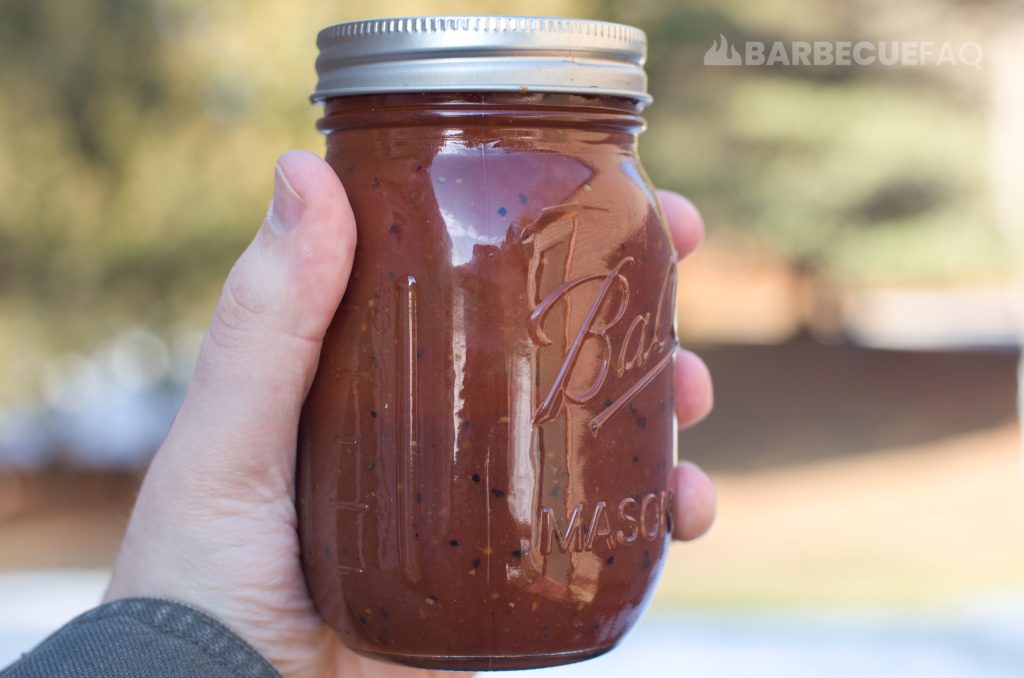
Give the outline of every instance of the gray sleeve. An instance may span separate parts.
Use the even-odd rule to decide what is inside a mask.
[[[220,677],[280,678],[278,671],[242,639],[209,615],[181,604],[162,600],[135,598],[108,603],[85,613],[68,623],[15,663],[0,672],[0,678],[78,678],[83,677],[136,678],[147,675],[162,678]]]

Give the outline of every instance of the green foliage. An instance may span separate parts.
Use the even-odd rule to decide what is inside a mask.
[[[706,214],[711,239],[778,252],[801,266],[842,281],[862,283],[949,282],[1005,276],[1013,263],[993,226],[986,172],[985,73],[965,67],[703,67],[703,53],[721,33],[735,45],[744,41],[887,40],[901,39],[872,28],[865,18],[878,9],[863,1],[838,5],[817,0],[800,0],[758,5],[746,2],[669,4],[648,0],[637,5],[605,4],[623,22],[639,12],[652,44],[649,70],[656,99],[647,116],[651,130],[640,142],[645,164],[657,182],[690,195]],[[914,35],[927,40],[928,30],[953,40],[979,40],[968,28],[957,33],[953,15],[920,28]],[[921,8],[913,2],[904,9],[908,15]]]
[[[95,344],[123,325],[203,325],[224,274],[262,219],[277,154],[291,147],[323,148],[313,126],[318,112],[306,99],[314,84],[315,30],[331,22],[378,15],[502,12],[589,16],[639,24],[649,32],[651,86],[656,98],[641,145],[648,172],[660,183],[689,194],[704,208],[713,239],[771,249],[845,280],[956,278],[976,275],[995,261],[996,243],[987,226],[980,77],[956,79],[927,69],[707,68],[701,56],[720,32],[732,39],[883,39],[854,19],[869,13],[866,1],[838,5],[820,0],[698,2],[584,0],[468,3],[388,0],[358,4],[171,0],[78,0],[64,3],[6,0],[0,9],[0,192],[0,364],[27,367],[51,353]],[[8,378],[0,402],[31,387],[30,381]]]

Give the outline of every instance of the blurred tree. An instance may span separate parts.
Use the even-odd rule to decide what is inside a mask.
[[[306,99],[314,84],[315,32],[329,23],[372,16],[445,13],[507,13],[587,16],[639,24],[649,32],[651,86],[656,98],[642,142],[644,160],[656,181],[691,194],[707,213],[712,238],[742,246],[770,248],[806,268],[844,281],[950,279],[991,274],[999,249],[988,227],[981,72],[962,68],[707,68],[701,56],[721,32],[731,40],[934,39],[977,40],[984,25],[955,2],[913,0],[895,7],[873,0],[839,4],[818,0],[694,2],[585,0],[498,2],[383,0],[371,3],[169,0],[77,0],[73,3],[6,0],[0,5],[0,191],[0,364],[7,368],[0,401],[33,397],[42,362],[51,354],[93,345],[126,324],[142,323],[164,331],[180,323],[202,327],[226,269],[259,224],[269,192],[273,158],[287,147],[323,148],[313,126],[318,112]]]
[[[703,53],[721,33],[735,45],[748,41],[868,41],[921,40],[984,43],[996,4],[976,4],[965,10],[956,0],[901,3],[898,9],[867,0],[839,4],[818,0],[792,0],[770,4],[747,1],[674,3],[640,0],[634,6],[605,1],[604,8],[615,20],[639,20],[652,41],[650,70],[656,101],[648,116],[651,132],[642,140],[645,161],[659,181],[687,191],[707,211],[712,235],[779,252],[801,265],[849,282],[951,281],[1004,276],[1012,261],[1003,254],[993,228],[986,175],[985,72],[965,66],[923,67],[704,67]]]

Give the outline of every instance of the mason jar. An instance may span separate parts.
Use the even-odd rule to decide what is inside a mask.
[[[326,158],[345,186],[357,223],[358,241],[351,279],[328,333],[300,426],[298,500],[303,569],[318,611],[352,650],[367,656],[423,668],[471,670],[533,668],[582,660],[610,650],[637,620],[655,584],[671,533],[672,497],[666,485],[674,459],[673,371],[676,256],[653,189],[636,153],[642,111],[649,102],[644,71],[645,35],[628,25],[570,19],[479,16],[398,18],[338,24],[319,33],[318,86],[313,98],[325,107],[319,126],[327,138]]]

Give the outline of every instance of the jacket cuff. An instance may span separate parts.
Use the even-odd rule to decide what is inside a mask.
[[[102,676],[133,678],[141,675],[180,678],[195,676],[265,678],[281,678],[281,674],[263,657],[244,640],[208,614],[176,602],[143,598],[129,598],[115,601],[90,610],[71,621],[14,664],[0,672],[2,678]]]

